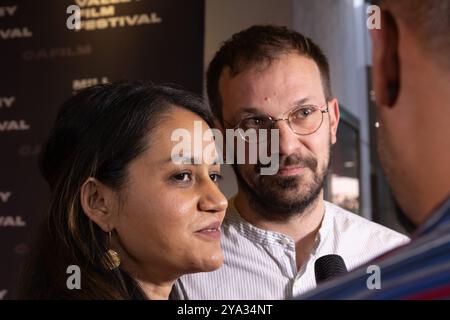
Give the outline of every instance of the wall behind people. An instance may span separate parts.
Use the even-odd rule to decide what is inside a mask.
[[[11,299],[20,267],[29,250],[33,233],[41,215],[45,212],[48,199],[48,188],[38,172],[37,161],[41,147],[61,103],[75,91],[98,83],[122,80],[143,80],[158,83],[175,83],[201,95],[203,71],[204,0],[124,0],[120,1],[56,0],[7,0],[0,4],[0,180],[0,299]],[[65,9],[76,3],[81,10],[81,31],[69,30],[66,23],[70,16]]]

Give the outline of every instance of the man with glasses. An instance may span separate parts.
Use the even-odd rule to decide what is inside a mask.
[[[298,33],[283,27],[269,26],[253,26],[234,35],[224,43],[210,63],[207,74],[207,87],[210,106],[217,118],[217,126],[223,130],[236,129],[244,133],[250,129],[258,131],[276,129],[279,136],[279,171],[273,175],[263,175],[260,170],[264,165],[260,163],[234,164],[234,168],[239,186],[238,194],[232,199],[222,229],[222,244],[225,258],[223,267],[214,272],[184,276],[177,282],[173,297],[184,299],[286,299],[315,288],[314,261],[323,255],[337,254],[343,257],[348,269],[352,269],[387,250],[406,242],[408,238],[324,201],[323,196],[323,185],[329,165],[331,145],[335,143],[339,117],[338,103],[331,93],[327,59],[316,44]],[[247,148],[256,141],[246,141]]]

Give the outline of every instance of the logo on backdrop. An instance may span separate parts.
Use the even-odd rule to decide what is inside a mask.
[[[23,145],[18,148],[18,154],[25,157],[28,156],[35,156],[39,154],[42,148],[42,145],[38,144],[39,145]]]
[[[78,79],[74,79],[72,83],[72,87],[73,91],[77,91],[85,88],[99,84],[103,84],[108,83],[110,82],[108,78],[109,77],[103,76],[105,77],[97,78],[90,78]]]
[[[28,38],[33,36],[33,33],[26,27],[21,27],[23,28],[18,28],[0,29],[0,39],[5,40],[20,38]]]
[[[10,191],[0,191],[0,203],[7,203],[10,198],[11,198],[12,194],[12,192]]]
[[[21,38],[28,38],[33,36],[32,31],[27,27],[20,26],[22,27],[8,27],[0,29],[0,39],[5,40]],[[14,6],[0,6],[0,18],[11,17],[15,15],[18,10],[18,6],[16,5]]]
[[[21,119],[17,120],[6,120],[0,121],[0,134],[1,132],[14,131],[26,131],[30,130],[30,125],[24,119]]]
[[[80,30],[89,31],[107,29],[121,27],[131,27],[149,24],[158,24],[162,22],[162,18],[155,12],[145,13],[138,13],[131,15],[120,15],[117,11],[117,6],[121,4],[133,2],[129,0],[75,0],[76,4],[68,6],[65,12],[69,15],[66,21],[66,26],[69,30],[80,31]]]
[[[22,256],[28,253],[29,251],[29,246],[26,244],[22,243],[15,245],[14,250],[15,254]]]
[[[0,109],[5,108],[11,108],[13,105],[16,99],[14,96],[9,96],[11,97],[0,97]]]
[[[0,216],[0,227],[24,227],[26,226],[26,222],[22,217],[22,216],[17,215],[15,216],[11,215],[3,216],[4,215]]]
[[[11,17],[14,16],[18,8],[18,6],[16,5],[14,6],[0,6],[0,18],[11,16]]]
[[[1,289],[0,292],[0,300],[4,300],[8,292],[6,289]]]
[[[84,45],[79,45],[71,47],[69,46],[64,47],[42,48],[35,50],[30,50],[22,52],[21,56],[23,60],[28,61],[43,60],[48,59],[69,58],[74,57],[91,55],[93,51],[92,46],[88,44],[82,44]]]

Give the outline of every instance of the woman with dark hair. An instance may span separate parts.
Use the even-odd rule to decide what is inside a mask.
[[[228,203],[218,188],[217,182],[220,177],[220,167],[212,158],[196,164],[172,161],[173,142],[172,133],[179,128],[194,135],[194,121],[201,121],[204,133],[208,130],[211,120],[200,99],[187,92],[169,87],[130,83],[99,85],[85,89],[71,98],[62,106],[41,157],[41,171],[50,186],[51,198],[49,208],[38,234],[38,238],[22,280],[20,298],[27,299],[168,299],[174,280],[183,274],[216,270],[221,265],[223,258],[220,246],[220,226]],[[70,286],[68,266],[79,267],[81,288]],[[192,158],[206,157],[199,148],[194,148]]]

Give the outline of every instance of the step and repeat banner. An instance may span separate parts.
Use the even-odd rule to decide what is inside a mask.
[[[21,266],[29,252],[33,234],[40,219],[47,206],[48,188],[38,171],[37,161],[43,142],[46,138],[61,103],[77,90],[96,84],[120,80],[143,80],[158,83],[173,83],[200,94],[202,90],[204,22],[204,0],[7,0],[1,0],[0,5],[0,299],[12,299]]]

